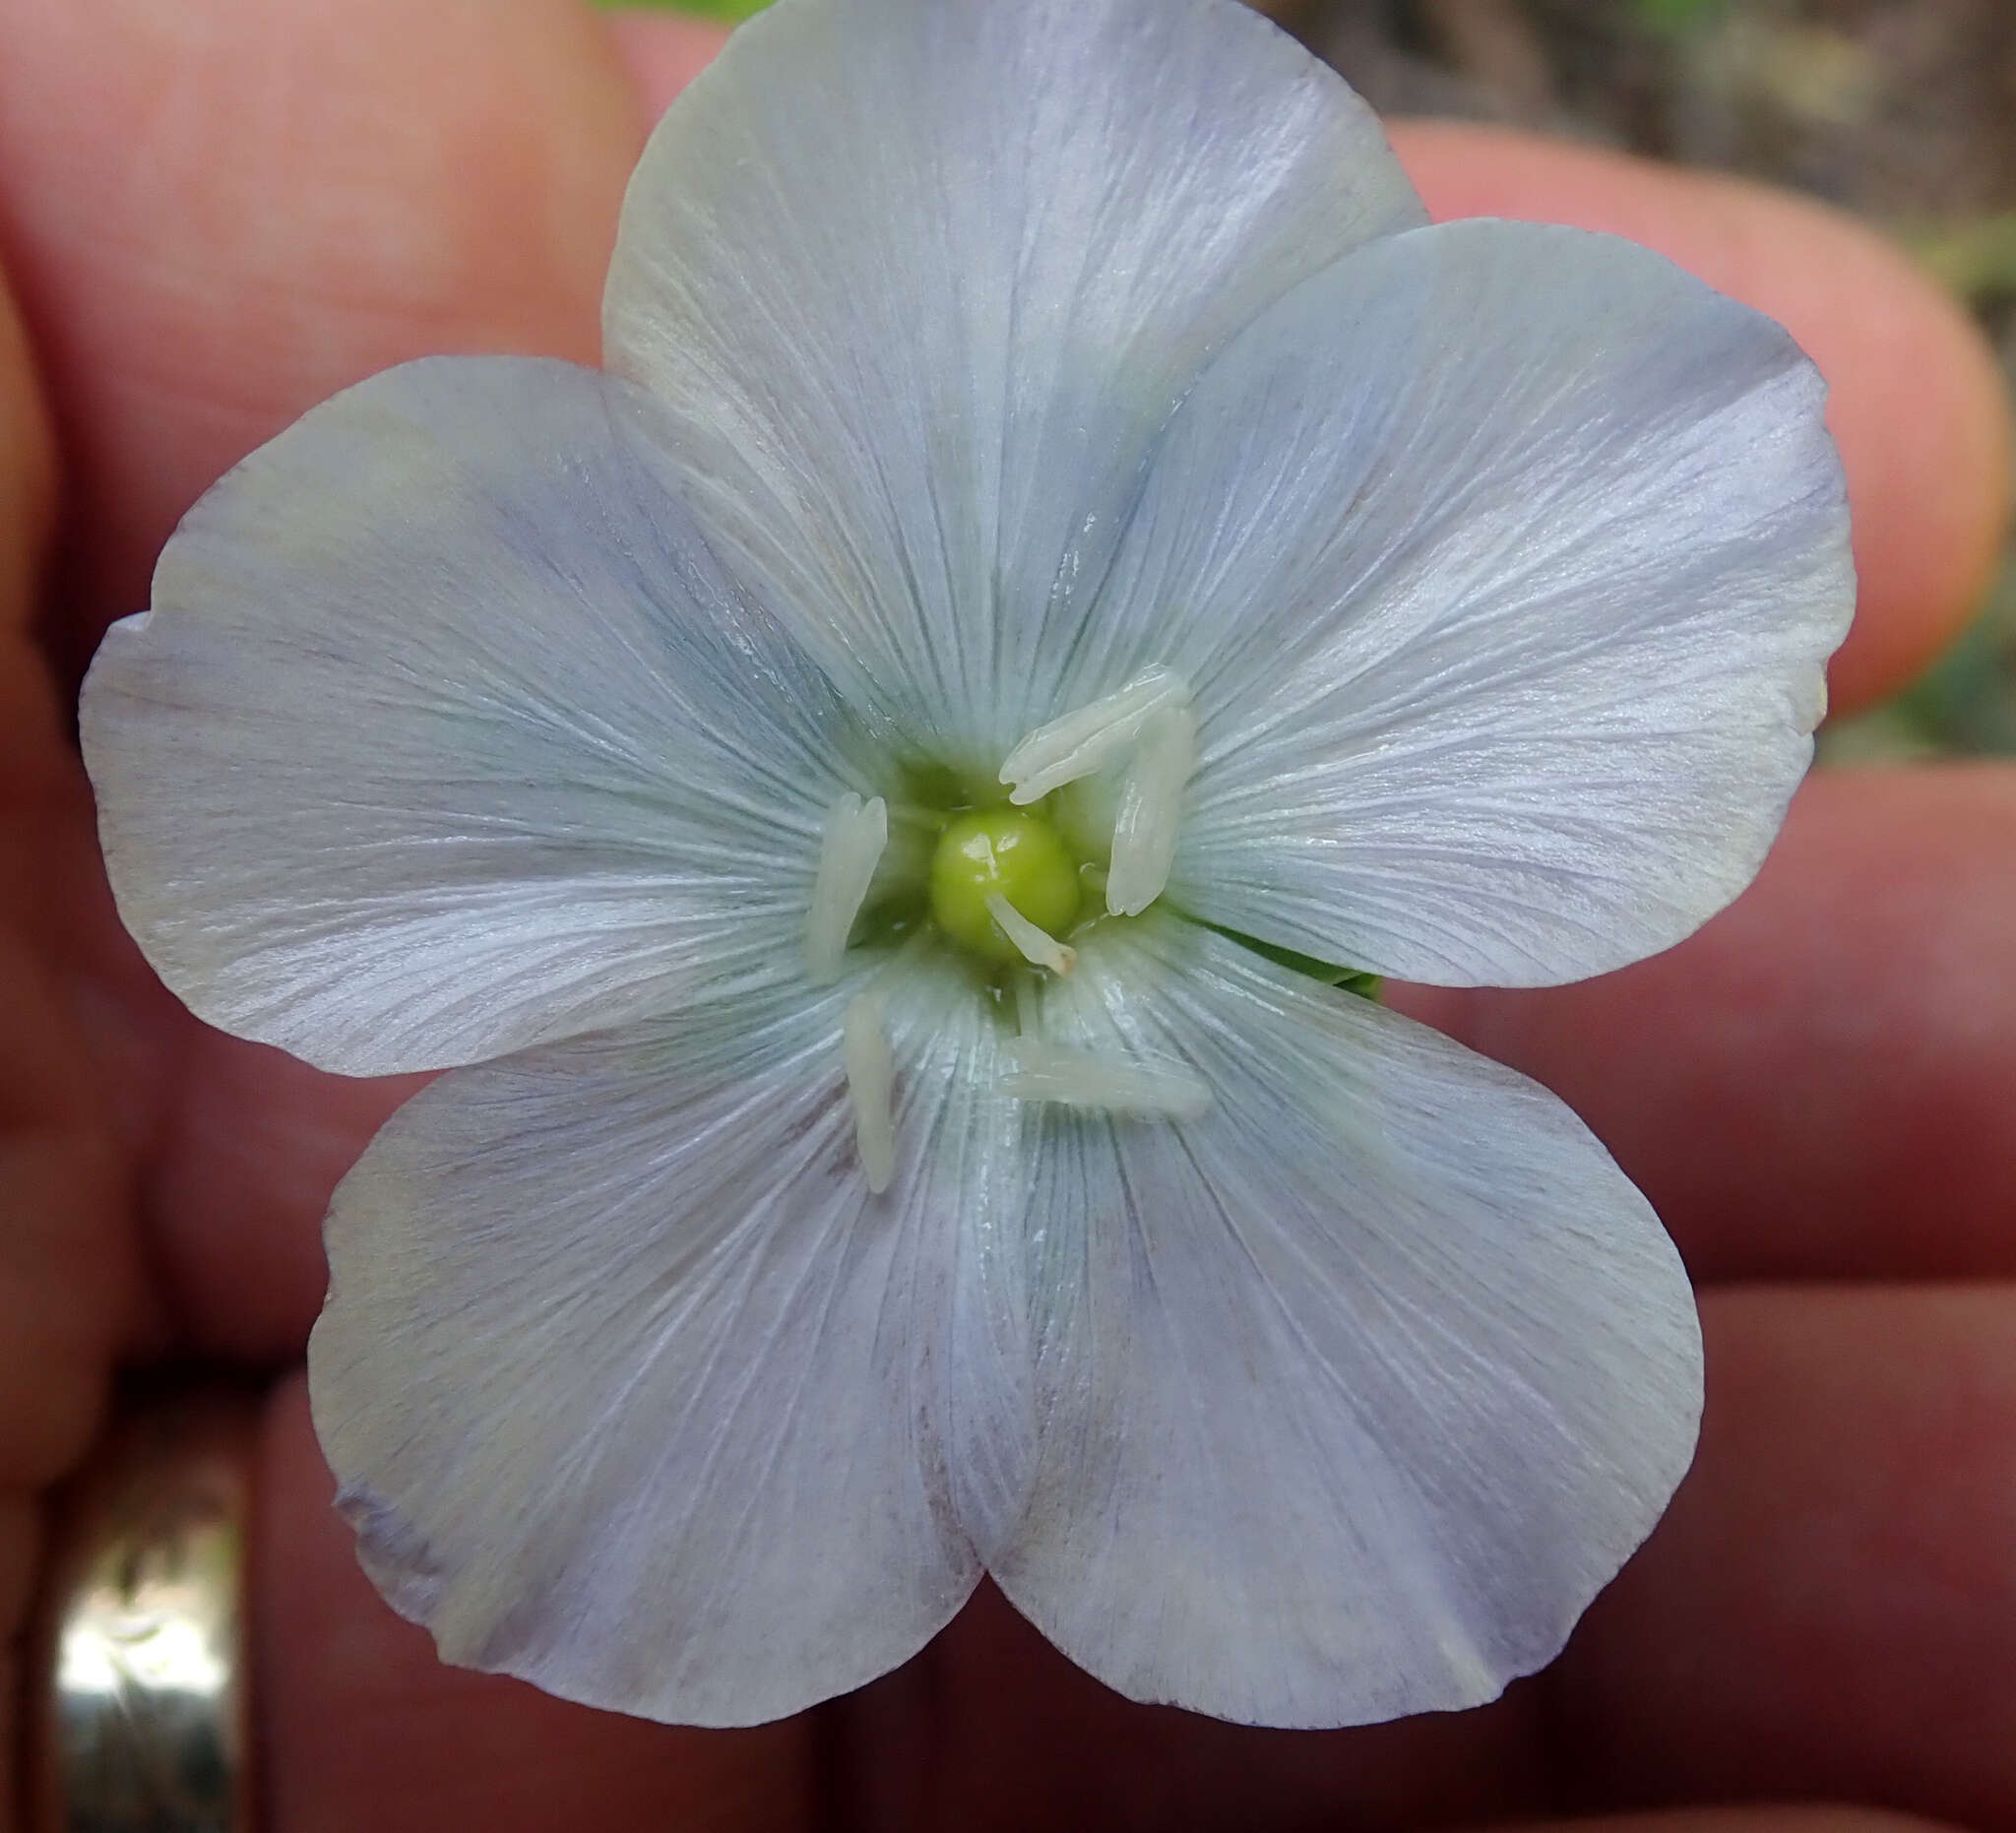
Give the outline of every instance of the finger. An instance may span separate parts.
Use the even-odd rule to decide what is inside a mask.
[[[86,650],[106,617],[143,606],[154,556],[192,499],[242,455],[336,389],[406,357],[440,350],[522,350],[595,359],[599,289],[623,184],[642,138],[640,113],[596,20],[566,0],[347,0],[334,6],[310,0],[105,0],[84,9],[0,0],[0,225],[59,412],[71,482],[69,561]]]
[[[1878,1803],[1985,1828],[2016,1824],[2016,1288],[1758,1291],[1714,1295],[1704,1306],[1709,1369],[1707,1414],[1698,1465],[1646,1549],[1596,1606],[1548,1681],[1558,1750],[1589,1805],[1817,1796]]]
[[[1392,989],[1393,1002],[1553,1088],[1603,1138],[1674,1234],[1696,1279],[2016,1276],[2016,1169],[2008,1122],[2016,1099],[2016,773],[2001,765],[1958,765],[1917,771],[1822,774],[1807,782],[1756,885],[1688,942],[1642,965],[1579,985],[1529,992]]]
[[[207,0],[202,7],[125,0],[81,9],[0,0],[0,235],[21,265],[25,297],[50,369],[69,465],[70,626],[84,651],[106,617],[142,605],[154,554],[193,496],[249,449],[322,397],[365,374],[422,350],[513,349],[595,356],[599,289],[622,188],[643,133],[638,106],[596,19],[567,0],[461,0],[415,8],[394,0]],[[259,1360],[296,1351],[321,1293],[318,1224],[331,1184],[405,1091],[338,1084],[198,1027],[159,987],[118,928],[82,814],[69,827],[62,944],[107,1083],[123,1091],[124,1132],[146,1164],[145,1203],[159,1292],[193,1348]]]
[[[36,1497],[0,1488],[0,1738],[9,1752],[24,1751],[24,1645],[28,1635],[42,1539],[42,1508]],[[17,1804],[0,1796],[0,1833],[13,1833]]]
[[[1605,1814],[1559,1820],[1521,1823],[1520,1833],[1933,1833],[1940,1823],[1922,1817],[1850,1804],[1795,1803],[1759,1803],[1735,1805],[1676,1808],[1641,1813]]]
[[[694,76],[717,54],[728,35],[726,29],[703,19],[656,11],[617,11],[606,15],[608,32],[650,118],[655,120]]]
[[[1287,1731],[1234,1725],[1123,1699],[1069,1664],[988,1585],[911,1668],[835,1706],[830,1764],[838,1799],[857,1802],[865,1824],[959,1829],[1040,1827],[1185,1828],[1194,1833],[1263,1833],[1311,1827],[1405,1828],[1529,1817],[1554,1808],[1544,1764],[1543,1697],[1529,1680],[1486,1708],[1342,1731]]]
[[[329,1506],[334,1485],[312,1437],[302,1384],[284,1384],[270,1403],[259,1475],[260,1502],[255,1542],[257,1695],[271,1824],[277,1833],[441,1833],[441,1829],[481,1828],[487,1833],[545,1833],[559,1827],[629,1833],[691,1825],[780,1833],[811,1824],[813,1751],[804,1720],[743,1732],[700,1732],[666,1728],[568,1704],[515,1681],[444,1667],[423,1632],[394,1616],[356,1566],[351,1534]]]
[[[1668,1520],[1590,1613],[1560,1663],[1484,1710],[1328,1735],[1257,1732],[1122,1701],[1073,1670],[988,1592],[915,1665],[842,1705],[840,1776],[857,1800],[895,1824],[962,1827],[1095,1824],[1254,1829],[1330,1824],[1376,1828],[1761,1798],[1849,1800],[1993,1827],[2016,1819],[2016,1287],[1972,1289],[1796,1289],[1717,1293],[1703,1305],[1711,1380],[1700,1455]]]
[[[123,1228],[124,1170],[99,1108],[74,1025],[53,987],[43,955],[50,916],[43,895],[57,849],[85,803],[50,683],[28,634],[28,597],[48,527],[54,470],[33,378],[4,281],[0,281],[0,1489],[32,1489],[50,1481],[80,1454],[98,1415],[116,1338],[131,1317],[131,1242]]]
[[[1972,321],[1895,248],[1836,211],[1755,184],[1498,130],[1444,123],[1399,123],[1395,146],[1435,216],[1492,215],[1568,222],[1624,235],[1658,249],[1718,287],[1782,321],[1810,354],[1832,387],[1829,415],[1848,476],[1860,589],[1856,625],[1829,674],[1837,709],[1861,704],[1901,684],[1935,655],[1976,605],[1999,552],[2010,491],[2011,431],[2004,388],[1991,351]]]
[[[52,449],[24,336],[4,281],[0,279],[0,1749],[17,1749],[20,1639],[30,1611],[40,1527],[39,1490],[80,1457],[101,1412],[116,1345],[130,1319],[134,1281],[131,1239],[123,1225],[124,1169],[100,1111],[74,1026],[51,985],[43,951],[49,915],[42,896],[57,836],[68,829],[84,801],[47,673],[28,632],[32,592],[55,502]]]
[[[32,590],[53,523],[55,488],[54,449],[25,331],[9,287],[0,284],[0,631],[11,633],[24,628],[31,608]]]
[[[970,1610],[929,1652],[924,1681],[900,1675],[849,1704],[850,1768],[894,1788],[907,1824],[958,1827],[1102,1824],[1252,1829],[1325,1824],[1373,1828],[1763,1798],[1853,1800],[1990,1828],[2016,1819],[2016,1289],[1759,1291],[1712,1295],[1704,1307],[1710,1380],[1701,1453],[1667,1521],[1591,1612],[1559,1663],[1487,1709],[1353,1732],[1289,1734],[1249,1731],[1121,1701],[1073,1672],[998,1603]]]
[[[1495,128],[1401,121],[1390,126],[1399,156],[1436,217],[1489,215],[1566,222],[1625,235],[1658,249],[1718,286],[1787,324],[1833,385],[1830,420],[1842,447],[1854,516],[1861,595],[1856,626],[1830,676],[1837,707],[1859,705],[1902,683],[1940,650],[1976,604],[1997,555],[2010,493],[2011,434],[2003,386],[1991,352],[1972,322],[1896,249],[1839,213],[1761,186]],[[637,16],[624,19],[619,42],[650,110],[661,111],[712,42],[707,29]]]

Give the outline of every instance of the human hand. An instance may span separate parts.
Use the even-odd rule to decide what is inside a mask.
[[[443,1669],[357,1573],[292,1380],[275,1388],[262,1448],[257,1600],[260,1722],[275,1827],[653,1826],[684,1817],[778,1828],[850,1816],[866,1824],[1383,1825],[1779,1800],[1877,1802],[1982,1823],[2016,1820],[2016,1169],[1996,1148],[2016,1074],[2007,934],[2016,898],[2016,782],[1979,767],[1815,783],[1757,889],[1693,942],[1630,973],[1545,994],[1395,994],[1395,1000],[1549,1082],[1586,1115],[1659,1206],[1705,1285],[1711,1402],[1700,1463],[1664,1526],[1552,1669],[1481,1712],[1337,1735],[1258,1733],[1122,1703],[1065,1666],[990,1595],[905,1672],[802,1720],[744,1734],[676,1732],[572,1708],[513,1683]],[[176,1355],[284,1373],[322,1291],[316,1226],[332,1182],[410,1086],[343,1084],[199,1027],[156,986],[110,916],[75,763],[26,639],[30,556],[56,499],[33,407],[37,388],[64,441],[62,530],[45,629],[73,675],[107,619],[144,602],[151,556],[204,484],[307,406],[361,375],[425,349],[519,349],[594,358],[597,298],[616,203],[649,111],[710,48],[701,29],[626,24],[627,76],[598,23],[560,4],[121,0],[79,12],[0,0],[0,243],[38,359],[0,344],[0,595],[12,621],[0,678],[7,859],[0,985],[12,1022],[0,1070],[8,1231],[0,1250],[0,1606],[19,1607],[32,1572],[33,1494],[84,1446],[111,1358]],[[1951,630],[1987,563],[2006,490],[2006,436],[1989,367],[1958,319],[1882,249],[1822,214],[1761,193],[1492,134],[1418,127],[1395,137],[1433,209],[1552,217],[1638,235],[1789,323],[1835,382],[1863,579],[1861,618],[1833,677],[1843,704],[1894,685]]]

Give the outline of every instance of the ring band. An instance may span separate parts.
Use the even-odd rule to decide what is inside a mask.
[[[245,1599],[255,1402],[236,1390],[209,1387],[148,1393],[126,1409],[56,1510],[29,1685],[29,1826],[39,1833],[253,1833]]]

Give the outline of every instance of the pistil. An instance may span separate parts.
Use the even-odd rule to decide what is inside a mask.
[[[948,822],[933,855],[929,877],[930,912],[941,931],[982,960],[1003,967],[1040,958],[1031,950],[1057,950],[1055,938],[1077,918],[1081,900],[1077,862],[1053,827],[1035,812],[999,807],[965,812]],[[997,917],[996,899],[1021,920],[1013,930]]]

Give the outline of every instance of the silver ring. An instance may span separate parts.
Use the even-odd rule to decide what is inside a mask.
[[[254,1402],[235,1390],[208,1388],[150,1394],[127,1410],[56,1506],[29,1675],[28,1823],[33,1833],[253,1833],[246,1593]]]

